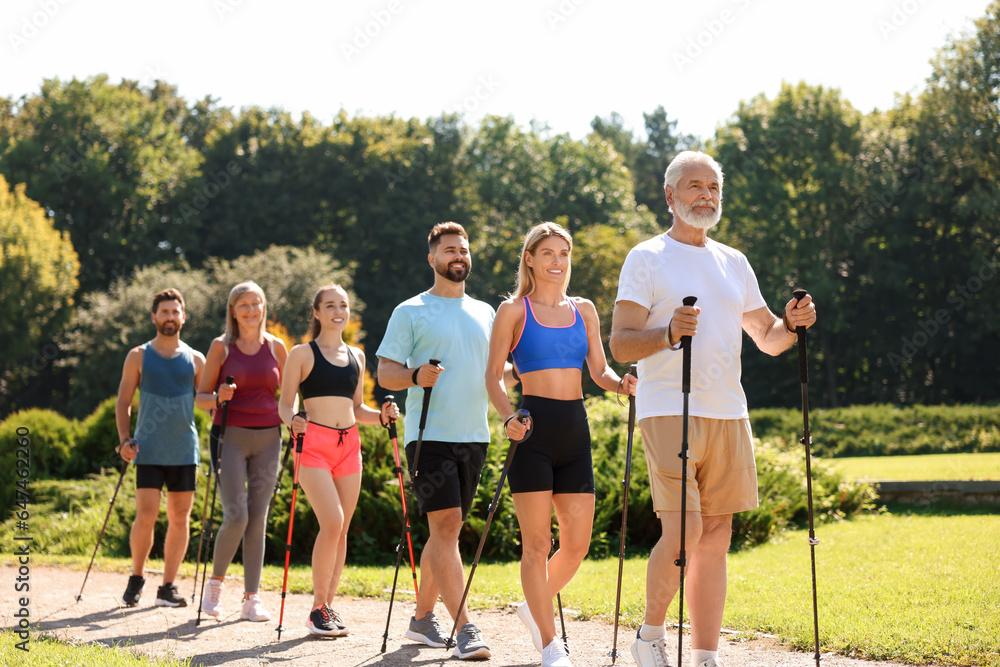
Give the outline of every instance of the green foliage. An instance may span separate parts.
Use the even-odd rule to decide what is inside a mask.
[[[16,498],[16,481],[20,479],[28,480],[28,490],[36,480],[61,479],[67,476],[71,451],[80,429],[80,425],[51,410],[30,409],[10,414],[0,425],[0,505],[5,519]],[[25,437],[30,444],[26,447],[21,447],[18,442],[21,437],[17,429],[27,429],[28,433]],[[29,474],[25,479],[19,476],[18,471],[25,462],[29,463]],[[17,448],[28,450],[28,457],[18,456]]]
[[[39,93],[22,97],[0,117],[0,169],[11,183],[27,183],[27,195],[52,212],[55,228],[69,233],[75,247],[85,252],[79,275],[81,290],[105,289],[110,281],[137,267],[175,258],[196,242],[195,230],[173,214],[173,204],[186,198],[185,181],[201,161],[197,151],[185,143],[176,111],[176,91],[162,82],[147,90],[128,80],[112,85],[105,74],[80,81],[45,80]]]
[[[812,438],[812,452],[819,456],[831,457],[1000,451],[1000,406],[914,406],[902,408],[890,405],[870,405],[836,409],[816,409],[810,411],[810,430]],[[802,412],[792,409],[762,409],[751,411],[751,420],[756,436],[762,439],[785,443],[786,448],[795,448],[802,433]]]
[[[273,247],[232,261],[212,260],[202,269],[171,268],[165,264],[140,269],[132,277],[116,281],[108,292],[98,291],[85,295],[78,316],[77,327],[69,334],[66,349],[70,356],[66,363],[74,367],[69,412],[79,415],[90,411],[96,403],[116,390],[127,351],[156,335],[150,319],[152,295],[168,286],[178,288],[184,296],[187,316],[180,338],[197,350],[208,351],[211,340],[224,331],[228,294],[235,283],[252,279],[262,286],[268,299],[269,318],[282,323],[296,336],[304,334],[311,316],[311,303],[316,288],[328,281],[339,282],[351,291],[351,277],[331,258],[313,249]],[[363,313],[363,304],[355,301],[351,304],[356,317]]]
[[[0,362],[0,412],[6,407],[24,405],[19,395],[25,386],[42,372],[51,370],[51,362],[59,353],[54,343],[71,320],[80,265],[67,232],[57,232],[43,208],[26,196],[24,183],[10,189],[7,179],[0,173],[0,349],[5,350]]]

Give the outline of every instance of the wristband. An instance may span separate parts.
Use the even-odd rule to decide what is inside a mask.
[[[665,336],[665,342],[669,350],[673,351],[677,351],[681,349],[680,342],[676,347],[672,346],[670,341],[671,335],[671,324],[668,323],[668,325]]]
[[[412,377],[412,381],[415,386],[419,386],[418,380],[417,379],[420,368],[419,366],[418,368],[414,369],[413,372]]]

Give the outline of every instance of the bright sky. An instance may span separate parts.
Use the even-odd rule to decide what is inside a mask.
[[[972,27],[971,19],[983,16],[989,0],[844,0],[836,3],[805,0],[730,0],[687,2],[580,0],[358,0],[347,2],[237,0],[4,0],[0,26],[0,95],[18,97],[38,91],[43,78],[78,79],[106,72],[115,83],[125,77],[147,84],[157,77],[172,82],[189,101],[211,95],[227,106],[280,106],[296,114],[306,111],[327,123],[342,107],[352,114],[430,117],[447,110],[462,110],[473,125],[485,114],[513,115],[521,125],[535,120],[582,139],[593,116],[620,112],[630,128],[642,131],[643,114],[662,104],[681,130],[706,138],[745,101],[762,92],[772,98],[785,80],[835,87],[861,112],[892,107],[895,94],[919,91],[930,71],[929,60],[949,36]]]

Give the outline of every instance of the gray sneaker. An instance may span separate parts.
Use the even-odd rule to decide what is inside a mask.
[[[418,620],[412,617],[405,635],[409,639],[423,643],[430,647],[439,648],[445,648],[449,646],[448,641],[448,635],[445,634],[445,629],[440,623],[433,612],[428,612],[422,619]]]
[[[480,630],[473,623],[468,623],[459,630],[457,637],[457,644],[452,654],[461,659],[486,659],[491,657],[491,652],[482,637]]]

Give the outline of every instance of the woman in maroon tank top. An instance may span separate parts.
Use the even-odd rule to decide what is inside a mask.
[[[504,420],[506,436],[520,441],[527,429],[516,419],[502,380],[507,356],[516,348],[515,365],[522,384],[523,407],[531,412],[532,435],[517,447],[508,475],[522,540],[521,579],[526,601],[516,609],[519,617],[529,630],[536,649],[542,652],[543,664],[570,665],[564,645],[556,638],[552,598],[571,580],[589,549],[595,508],[594,484],[589,431],[582,389],[582,366],[585,361],[592,379],[604,390],[634,393],[635,379],[631,374],[622,379],[607,365],[596,308],[589,299],[566,296],[571,267],[572,236],[555,223],[541,223],[530,230],[524,241],[514,294],[498,308],[491,335],[486,381],[491,401]],[[551,514],[554,506],[559,532],[559,548],[551,558]]]
[[[378,411],[363,404],[365,356],[361,349],[349,346],[343,339],[343,333],[350,320],[349,298],[342,286],[331,284],[320,288],[313,299],[313,317],[310,332],[313,344],[296,345],[290,352],[284,370],[279,409],[282,420],[291,427],[292,433],[305,433],[299,469],[299,480],[319,521],[320,529],[312,551],[313,607],[305,625],[311,633],[321,635],[347,635],[349,629],[332,606],[345,563],[348,530],[360,493],[362,463],[357,423],[384,423],[399,416],[397,405],[387,401]],[[301,386],[308,421],[294,414]]]
[[[281,439],[276,393],[287,354],[286,346],[280,339],[266,332],[267,307],[264,292],[255,282],[244,282],[232,287],[228,302],[225,333],[212,341],[197,396],[198,405],[205,409],[216,408],[228,400],[226,429],[223,443],[217,443],[221,422],[221,410],[216,409],[212,431],[212,468],[221,447],[221,464],[218,481],[224,519],[215,538],[212,574],[201,609],[216,618],[222,613],[222,594],[226,572],[241,544],[244,570],[244,592],[240,618],[253,621],[267,621],[270,617],[258,594],[263,559],[268,503],[277,473]],[[223,381],[229,376],[236,378],[232,385]]]

